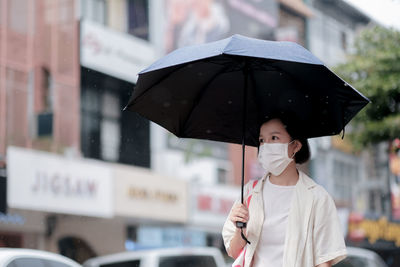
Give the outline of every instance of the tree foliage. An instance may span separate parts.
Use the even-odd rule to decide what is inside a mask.
[[[362,31],[355,41],[354,53],[349,56],[347,63],[340,65],[335,69],[338,75],[351,84],[372,101],[356,117],[352,125],[352,132],[351,137],[356,146],[372,144],[400,137],[400,32],[393,29],[378,27],[368,28]]]

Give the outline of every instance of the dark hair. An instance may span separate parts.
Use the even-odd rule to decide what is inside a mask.
[[[292,140],[298,140],[302,145],[301,149],[296,153],[294,157],[295,161],[297,164],[301,164],[307,162],[310,158],[311,155],[308,140],[301,132],[301,127],[304,127],[296,120],[294,116],[290,116],[281,114],[280,115],[276,115],[268,117],[269,118],[266,117],[264,121],[261,123],[259,128],[261,128],[261,125],[273,119],[277,119],[281,121]]]

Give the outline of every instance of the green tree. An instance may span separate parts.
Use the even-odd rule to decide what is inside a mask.
[[[378,27],[364,29],[356,39],[354,53],[349,56],[347,63],[340,65],[335,69],[338,74],[351,84],[363,94],[373,102],[367,105],[354,120],[351,137],[354,144],[358,147],[383,141],[388,141],[400,137],[400,32],[394,29]]]

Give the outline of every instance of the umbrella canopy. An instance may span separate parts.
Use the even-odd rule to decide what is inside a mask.
[[[238,35],[229,38],[215,42],[178,49],[162,58],[140,73],[138,80],[126,109],[134,111],[165,128],[179,137],[205,139],[240,144],[244,143],[251,146],[258,146],[259,125],[271,116],[280,112],[294,114],[301,127],[301,135],[307,138],[339,134],[347,123],[370,101],[332,72],[317,58],[303,47],[294,43],[259,40]]]
[[[300,45],[290,42],[278,42],[261,40],[235,35],[226,39],[210,43],[178,49],[162,58],[140,73],[132,95],[125,109],[135,111],[152,121],[162,126],[179,137],[202,139],[242,144],[242,204],[243,196],[245,145],[258,146],[259,128],[262,123],[277,114],[281,113],[294,115],[299,127],[299,135],[304,138],[339,134],[348,122],[370,101],[327,68],[321,61]]]

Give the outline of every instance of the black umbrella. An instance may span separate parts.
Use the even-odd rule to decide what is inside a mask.
[[[229,38],[215,42],[178,49],[162,58],[141,72],[126,109],[134,111],[165,128],[179,137],[203,139],[241,144],[243,148],[242,185],[241,199],[243,204],[244,162],[245,145],[258,146],[259,124],[274,114],[281,112],[294,114],[301,125],[302,136],[307,138],[339,134],[347,123],[370,101],[332,72],[318,59],[302,46],[289,42],[278,42],[261,40],[235,35]]]

